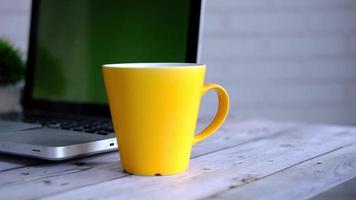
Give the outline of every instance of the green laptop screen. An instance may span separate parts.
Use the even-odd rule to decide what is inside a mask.
[[[186,62],[186,55],[190,0],[175,0],[171,1],[163,0],[138,1],[122,0],[77,0],[73,1],[53,0],[42,0],[39,4],[36,47],[35,52],[36,57],[32,97],[37,100],[86,103],[106,103],[106,98],[101,68],[102,64],[136,62]]]

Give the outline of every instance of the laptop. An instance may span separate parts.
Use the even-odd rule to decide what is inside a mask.
[[[113,0],[79,0],[73,1],[51,0],[34,0],[32,4],[31,24],[25,88],[22,103],[23,111],[19,113],[10,113],[2,114],[0,118],[0,152],[39,158],[49,160],[63,160],[71,158],[116,150],[118,148],[112,125],[104,87],[101,68],[103,64],[113,63],[148,62],[186,62],[193,63],[197,62],[200,24],[201,18],[202,2],[198,0],[155,0],[147,1]]]

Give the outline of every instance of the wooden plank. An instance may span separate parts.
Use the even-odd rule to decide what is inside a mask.
[[[224,126],[218,130],[218,132],[202,142],[193,147],[192,152],[192,158],[223,149],[229,148],[249,142],[259,139],[270,137],[274,135],[278,135],[295,128],[302,126],[302,123],[292,122],[275,122],[267,120],[256,120],[238,121],[230,121]]]
[[[294,165],[356,142],[356,131],[352,129],[340,127],[322,126],[305,126],[287,133],[275,135],[231,148],[198,157],[192,160],[189,170],[185,173],[173,176],[153,177],[128,176],[94,185],[80,188],[50,196],[43,199],[69,199],[73,198],[80,199],[115,199],[119,198],[126,199],[197,199],[207,197],[228,189],[238,187],[275,173]]]
[[[214,195],[206,199],[229,199],[250,200],[263,199],[290,199],[301,200],[308,199],[320,193],[346,181],[356,176],[356,146],[354,143],[353,145],[343,148],[337,150],[316,158],[315,158],[281,171],[277,173],[241,187],[229,189],[224,192]]]
[[[126,176],[121,170],[117,153],[116,152],[101,156],[91,157],[79,160],[75,160],[67,162],[46,164],[15,170],[8,171],[4,173],[0,173],[0,193],[4,195],[8,195],[10,199],[25,198],[37,198],[44,196],[94,184]],[[255,121],[244,121],[237,123],[229,123],[225,126],[216,134],[207,140],[199,144],[193,148],[192,157],[196,157],[251,141],[257,139],[261,139],[278,134],[282,134],[283,131],[296,127],[296,123],[277,123],[269,121],[264,121],[259,120]],[[15,195],[12,191],[18,191]]]

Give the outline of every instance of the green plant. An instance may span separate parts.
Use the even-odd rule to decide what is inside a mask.
[[[7,85],[15,84],[16,83],[24,78],[24,72],[25,70],[24,65],[24,61],[22,60],[20,51],[12,46],[9,42],[5,40],[0,38],[0,85],[6,86]]]

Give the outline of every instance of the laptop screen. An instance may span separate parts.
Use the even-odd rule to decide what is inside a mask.
[[[102,64],[136,62],[186,62],[186,59],[190,0],[159,0],[141,1],[119,0],[78,0],[74,1],[52,0],[44,0],[39,2],[35,46],[34,72],[32,94],[32,99],[49,101],[106,104],[106,98],[101,68]]]

